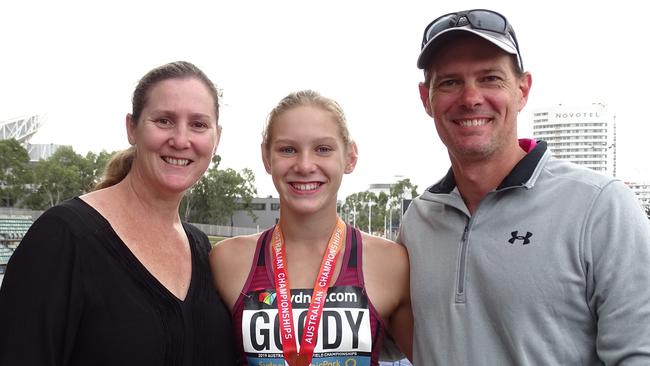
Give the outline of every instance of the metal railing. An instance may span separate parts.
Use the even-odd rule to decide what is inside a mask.
[[[209,236],[213,236],[230,237],[241,235],[248,235],[258,233],[261,231],[259,227],[257,228],[238,227],[217,225],[190,223],[195,226]]]

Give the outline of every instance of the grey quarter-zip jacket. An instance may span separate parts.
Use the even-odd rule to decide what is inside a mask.
[[[650,224],[633,192],[622,182],[568,162],[553,158],[541,140],[513,169],[496,190],[488,193],[471,216],[455,185],[452,171],[412,202],[404,216],[398,240],[407,248],[411,267],[411,292],[414,321],[414,365],[650,365]]]

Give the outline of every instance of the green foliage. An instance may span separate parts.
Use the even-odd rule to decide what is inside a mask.
[[[413,185],[409,179],[403,179],[391,186],[389,194],[382,192],[377,195],[369,191],[357,192],[347,197],[339,209],[340,216],[346,221],[366,232],[370,231],[374,234],[384,235],[391,238],[399,226],[401,217],[401,206],[403,198],[404,199],[417,197],[417,186]]]
[[[35,209],[45,209],[53,206],[67,199],[90,192],[102,173],[105,165],[112,154],[104,151],[97,154],[90,152],[84,157],[76,153],[69,147],[60,147],[52,156],[45,160],[38,161],[33,168],[32,192],[26,196],[25,203],[28,207]]]
[[[66,199],[70,198],[76,195],[83,193],[83,187],[87,182],[87,165],[83,157],[75,153],[73,149],[69,147],[60,147],[52,156],[45,160],[38,161],[34,168],[33,192],[28,199],[28,204],[35,209],[44,209],[55,205]]]
[[[229,168],[223,170],[219,169],[220,157],[216,155],[213,161],[213,165],[185,196],[181,205],[181,216],[185,221],[212,224],[232,224],[232,215],[238,208],[241,202],[249,204],[256,193],[254,173],[249,169],[243,169],[241,173]],[[251,216],[253,211],[248,211]]]
[[[399,181],[395,184],[391,186],[390,191],[390,197],[394,199],[394,201],[398,201],[406,198],[410,199],[414,198],[418,195],[417,190],[417,185],[413,185],[410,181],[411,180],[407,178]]]
[[[49,158],[30,165],[27,151],[15,140],[1,140],[0,145],[0,153],[4,157],[0,162],[0,198],[4,204],[35,209],[47,209],[67,199],[89,192],[100,178],[107,163],[113,154],[105,151],[98,153],[88,152],[85,157],[78,154],[70,147],[61,147]],[[238,172],[232,169],[219,170],[220,157],[213,158],[213,165],[192,189],[186,195],[181,205],[181,215],[185,220],[204,223],[223,224],[230,222],[233,212],[238,209],[241,203],[250,203],[256,194],[254,173],[248,168]]]
[[[87,191],[92,189],[99,180],[103,174],[105,168],[108,162],[111,158],[115,152],[107,152],[106,150],[102,150],[98,155],[92,152],[88,152],[85,158],[86,162],[86,170],[84,174],[85,175],[90,178],[88,182],[86,182],[85,188]]]
[[[29,159],[28,153],[20,144],[17,140],[13,139],[7,140],[0,140],[0,156],[3,156],[0,160],[0,205],[5,206],[13,206],[26,194],[26,185],[30,182]]]
[[[346,220],[362,230],[368,232],[370,223],[373,233],[379,226],[378,217],[378,213],[381,209],[378,204],[379,199],[373,192],[367,191],[361,191],[346,197],[343,209],[344,214],[342,215]],[[383,220],[381,224],[383,228]]]
[[[0,198],[2,204],[39,209],[46,209],[67,199],[89,192],[101,176],[106,165],[113,153],[103,151],[97,154],[92,152],[87,153],[85,157],[78,154],[70,147],[61,147],[49,158],[30,166],[27,151],[15,140],[1,140],[0,145]],[[197,183],[186,194],[179,209],[181,217],[186,221],[213,224],[232,225],[232,216],[234,212],[249,203],[256,194],[254,173],[249,169],[238,171],[231,169],[219,169],[220,157],[215,155],[212,166]],[[341,217],[362,230],[391,237],[399,226],[401,217],[401,204],[403,199],[417,197],[417,187],[412,184],[409,179],[403,179],[392,185],[388,194],[382,192],[377,195],[369,191],[358,192],[348,196],[338,209]],[[650,208],[646,208],[647,215],[650,219]],[[255,217],[253,212],[248,208],[249,215]]]

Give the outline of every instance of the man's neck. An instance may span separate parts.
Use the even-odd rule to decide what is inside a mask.
[[[527,153],[517,145],[517,149],[513,149],[513,152],[504,156],[496,157],[492,157],[482,160],[470,161],[455,159],[451,156],[452,168],[456,184],[459,191],[470,213],[474,214],[481,200],[491,191],[497,188],[507,175],[511,172],[514,167]]]

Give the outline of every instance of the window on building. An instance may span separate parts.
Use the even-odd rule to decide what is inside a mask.
[[[266,209],[266,204],[264,203],[250,203],[248,204],[244,203],[240,203],[237,208],[241,210],[245,210],[249,209],[255,211],[265,211]]]

